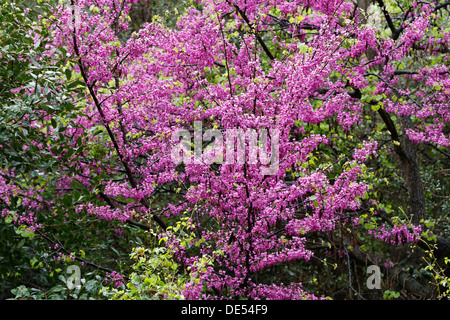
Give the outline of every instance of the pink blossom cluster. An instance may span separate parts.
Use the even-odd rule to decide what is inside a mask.
[[[12,184],[8,183],[7,178],[6,180],[6,175],[2,174],[0,174],[0,200],[8,205],[10,204],[10,200],[11,196],[18,193],[18,188]],[[13,172],[9,173],[13,176],[14,174]]]
[[[372,156],[377,156],[377,142],[370,140],[354,150],[353,159],[346,162],[345,169],[330,181],[330,169],[309,164],[315,153],[335,138],[332,133],[310,134],[308,128],[333,120],[343,130],[351,130],[361,124],[364,103],[349,92],[366,88],[372,76],[378,81],[373,95],[385,95],[384,111],[400,116],[413,116],[418,125],[406,132],[413,141],[449,145],[444,129],[450,120],[447,104],[450,92],[450,83],[442,73],[445,67],[423,69],[410,77],[411,81],[426,82],[414,95],[407,90],[395,89],[400,80],[395,73],[400,61],[409,54],[409,48],[426,37],[432,9],[423,3],[421,9],[413,12],[414,19],[405,23],[400,41],[382,37],[372,28],[344,21],[355,11],[352,1],[317,1],[197,0],[202,10],[191,8],[177,19],[177,27],[172,29],[157,22],[147,23],[125,40],[118,37],[121,31],[127,30],[127,14],[133,1],[105,0],[79,0],[77,10],[61,6],[53,12],[60,22],[53,26],[55,47],[64,46],[77,63],[74,69],[85,82],[86,106],[78,122],[85,130],[69,132],[78,136],[88,135],[92,144],[105,147],[109,161],[94,160],[90,163],[73,163],[83,172],[59,181],[61,186],[69,186],[76,181],[91,189],[89,175],[106,173],[117,178],[101,182],[105,198],[118,200],[104,205],[89,203],[78,205],[75,210],[109,220],[125,221],[139,215],[159,214],[168,220],[183,214],[192,216],[199,241],[198,253],[191,257],[174,233],[165,243],[196,277],[185,288],[184,296],[194,299],[230,296],[249,296],[255,298],[315,298],[302,290],[300,284],[285,285],[260,285],[253,277],[256,272],[263,272],[272,266],[299,260],[310,260],[314,254],[305,247],[305,237],[310,233],[332,231],[341,223],[350,223],[344,213],[357,211],[370,187],[361,180],[363,164]],[[172,134],[183,128],[191,136],[195,121],[201,121],[205,129],[271,129],[279,131],[279,169],[272,175],[261,174],[261,162],[238,164],[174,163],[171,156],[173,148]],[[394,244],[417,240],[418,227],[411,232],[403,225],[388,231],[384,227],[370,234]],[[147,200],[160,191],[175,185],[182,200],[173,201],[156,214]],[[276,9],[290,25],[291,40],[281,39],[271,29],[271,9]],[[284,58],[272,57],[270,50],[263,47],[256,33],[269,35],[273,46]],[[431,86],[441,94],[428,99],[427,92]],[[99,128],[103,128],[103,140],[92,135]],[[312,13],[302,18],[299,8],[306,8]],[[10,193],[9,187],[0,180],[0,190]],[[369,74],[379,65],[385,65],[379,74]],[[371,61],[365,55],[370,48],[376,56]],[[223,14],[228,12],[235,23],[227,23]],[[209,257],[213,263],[200,265],[203,257]],[[240,33],[238,28],[253,28],[252,32]],[[402,101],[389,98],[394,94],[405,97]],[[304,26],[314,31],[306,35]]]
[[[413,225],[409,227],[405,224],[399,225],[395,225],[391,228],[387,227],[383,224],[379,230],[368,230],[368,233],[375,237],[393,245],[401,245],[407,242],[416,242],[420,239],[421,231],[421,226],[415,226]]]
[[[131,217],[130,214],[119,209],[113,209],[108,206],[95,206],[90,203],[86,204],[82,204],[75,207],[76,213],[81,213],[84,209],[88,215],[94,215],[102,219],[109,221],[114,220],[121,221],[125,221]]]
[[[378,145],[376,141],[363,141],[363,147],[359,149],[355,149],[355,152],[353,156],[354,159],[359,162],[366,162],[370,156],[374,155],[376,157],[377,155],[376,150]]]
[[[119,273],[115,271],[110,272],[112,273],[107,272],[106,275],[105,281],[106,283],[110,283],[115,287],[120,287],[124,284],[124,280],[123,276]]]
[[[7,217],[11,219],[11,222],[20,225],[26,225],[29,230],[33,231],[42,226],[37,220],[36,212],[43,208],[42,197],[41,198],[42,189],[22,189],[16,186],[12,181],[8,182],[8,180],[15,178],[15,172],[14,168],[10,170],[7,169],[0,171],[0,203],[5,205],[6,207],[1,210],[1,217],[3,218]],[[11,197],[16,197],[20,198],[19,206],[20,204],[22,210],[11,210]]]

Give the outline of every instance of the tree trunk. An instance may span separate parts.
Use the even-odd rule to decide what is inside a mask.
[[[411,223],[415,225],[419,225],[421,220],[426,218],[426,207],[425,196],[418,158],[417,145],[412,142],[406,134],[403,135],[402,148],[404,152],[404,158],[400,157],[408,190],[409,198],[409,215],[411,218]],[[405,133],[407,129],[412,127],[412,120],[408,117],[402,117],[401,120]]]

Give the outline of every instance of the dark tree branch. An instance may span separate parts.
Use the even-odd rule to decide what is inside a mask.
[[[266,53],[270,60],[274,60],[275,58],[272,54],[267,46],[259,34],[254,28],[250,21],[246,15],[236,4],[231,4],[228,0],[227,2],[231,5],[233,5],[236,9],[236,10],[241,16],[254,33],[256,37],[256,38],[262,47],[265,53]]]
[[[388,11],[387,10],[383,0],[377,0],[377,2],[382,10],[389,28],[391,31],[393,40],[397,40],[401,32],[401,28],[396,28]]]

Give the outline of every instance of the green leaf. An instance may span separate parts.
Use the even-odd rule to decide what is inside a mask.
[[[72,77],[72,71],[70,69],[66,69],[65,71],[65,75],[66,75],[68,81],[70,81]]]
[[[25,243],[25,239],[23,239],[19,242],[18,247],[19,248],[21,248]]]
[[[70,148],[65,155],[64,158],[67,160],[74,154],[75,150],[74,148]]]
[[[64,205],[67,207],[70,207],[72,204],[72,198],[69,194],[65,194],[62,200]]]

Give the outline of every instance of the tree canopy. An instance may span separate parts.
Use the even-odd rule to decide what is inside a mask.
[[[0,265],[3,298],[23,299],[389,299],[448,299],[448,281],[450,185],[450,156],[449,1],[340,0],[334,1],[282,0],[187,0],[183,1],[75,0],[67,1],[1,1],[0,96],[0,198],[2,247]],[[367,266],[378,265],[383,273],[381,288],[366,286]],[[68,286],[67,266],[81,266],[82,281],[79,287]]]

